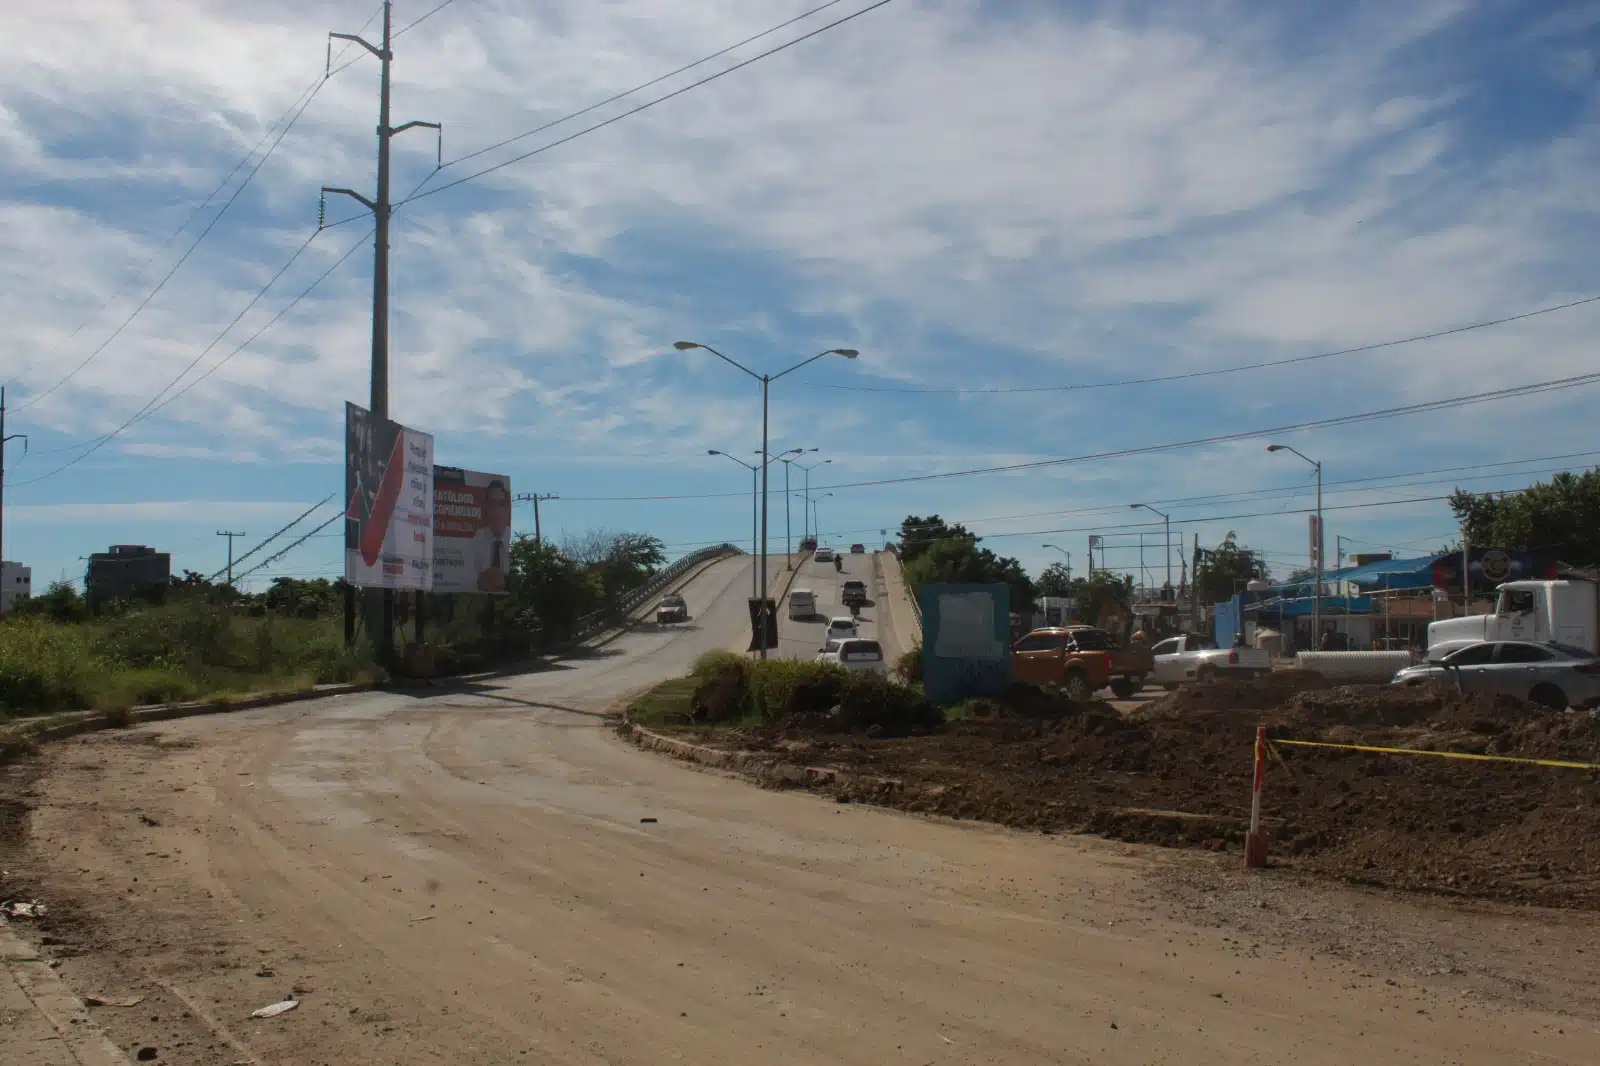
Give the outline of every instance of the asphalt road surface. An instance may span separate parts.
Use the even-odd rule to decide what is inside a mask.
[[[1105,1064],[1592,1063],[1600,1059],[1592,1000],[1579,1013],[1476,997],[1391,957],[1339,958],[1318,935],[1279,942],[1241,928],[1283,905],[1256,899],[1236,917],[1187,918],[1150,887],[1158,873],[1203,857],[943,822],[757,788],[628,747],[599,715],[632,690],[684,669],[700,650],[736,643],[747,631],[748,560],[716,563],[688,587],[689,625],[632,632],[593,655],[542,672],[415,695],[376,693],[90,735],[13,766],[35,811],[12,875],[48,894],[64,924],[61,974],[78,991],[147,997],[136,1009],[97,1008],[95,1018],[125,1050],[154,1047],[162,1064],[434,1064]],[[249,1012],[290,996],[300,1008],[267,1021]],[[805,578],[821,593],[830,570],[808,566]],[[1532,943],[1524,928],[1506,942]]]
[[[847,552],[843,555],[843,571],[837,571],[833,562],[805,561],[794,578],[790,589],[810,589],[816,594],[817,614],[810,620],[793,619],[789,617],[787,596],[779,604],[779,645],[775,657],[790,659],[814,659],[824,644],[828,620],[833,617],[846,616],[850,613],[841,596],[843,583],[848,580],[862,580],[868,588],[869,603],[862,608],[858,621],[858,632],[861,637],[884,640],[887,636],[880,625],[880,617],[888,612],[886,606],[873,600],[875,578],[873,556],[869,554],[852,555]],[[893,650],[885,646],[886,658]]]

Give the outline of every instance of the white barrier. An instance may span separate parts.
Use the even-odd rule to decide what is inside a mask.
[[[1401,669],[1413,664],[1414,658],[1409,651],[1318,651],[1296,653],[1297,668],[1313,671],[1331,680],[1355,682],[1387,682]]]

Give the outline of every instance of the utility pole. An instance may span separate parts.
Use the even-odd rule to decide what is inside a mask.
[[[4,560],[3,545],[4,498],[4,454],[5,444],[14,439],[22,439],[24,443],[24,456],[27,451],[28,439],[26,434],[19,434],[5,435],[5,386],[0,384],[0,563]]]
[[[377,134],[378,146],[375,200],[347,188],[323,187],[324,202],[327,193],[349,196],[371,211],[375,221],[370,384],[370,410],[374,419],[389,419],[388,284],[389,225],[392,212],[390,185],[390,143],[393,135],[418,126],[440,130],[442,152],[442,127],[438,123],[413,121],[391,128],[392,2],[384,0],[381,46],[375,46],[357,35],[331,32],[328,37],[359,44],[380,61],[380,92]],[[394,600],[391,589],[382,589],[380,598],[368,594],[369,631],[375,631],[380,657],[387,659],[393,647]],[[374,614],[380,615],[380,626],[372,627],[370,621]],[[351,632],[351,621],[347,618],[346,631]]]
[[[535,493],[531,494],[521,495],[516,497],[517,502],[532,502],[534,506],[535,522],[535,545],[537,551],[542,545],[542,530],[540,508],[540,503],[543,501],[560,499],[559,494],[549,493],[544,494]]]
[[[233,585],[233,544],[234,538],[247,536],[246,532],[226,531],[217,531],[216,535],[227,538],[228,545],[227,566],[227,583],[230,589]]]

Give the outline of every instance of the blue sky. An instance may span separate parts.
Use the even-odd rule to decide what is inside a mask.
[[[1017,472],[867,486],[858,484],[1212,437],[1590,373],[1600,303],[1428,341],[1274,368],[1115,388],[967,394],[916,390],[1076,385],[1206,371],[1346,349],[1518,314],[1600,294],[1600,140],[1594,87],[1600,4],[1417,2],[1402,5],[897,2],[639,115],[399,209],[393,230],[392,414],[435,435],[440,462],[509,473],[517,490],[560,493],[543,511],[548,536],[599,526],[652,532],[679,550],[749,536],[749,476],[706,450],[759,447],[759,397],[752,383],[704,352],[674,353],[673,340],[700,340],[769,373],[836,345],[861,349],[860,360],[824,359],[772,387],[772,446],[821,448],[812,482],[825,534],[869,542],[910,512],[962,520],[1036,571],[1066,546],[1081,571],[1091,531],[1116,539],[1113,567],[1161,569],[1160,521],[1127,505],[1148,500],[1172,514],[1174,533],[1212,545],[1231,529],[1283,573],[1305,560],[1310,468],[1259,438]],[[4,555],[31,564],[41,587],[113,542],[171,549],[175,567],[212,571],[226,556],[219,528],[248,531],[248,545],[339,488],[342,402],[367,398],[372,254],[362,220],[323,231],[221,342],[207,348],[314,231],[321,184],[372,189],[376,64],[363,58],[328,81],[206,238],[114,340],[106,341],[216,215],[260,151],[181,234],[168,238],[322,72],[326,30],[356,31],[376,6],[363,0],[152,5],[69,1],[0,13],[0,377],[10,381],[10,432],[29,434],[30,454],[8,448]],[[394,118],[442,121],[447,162],[699,59],[821,2],[457,0],[396,42]],[[1328,535],[1355,550],[1426,551],[1454,536],[1443,502],[1452,486],[1505,490],[1600,458],[1595,384],[1519,398],[1280,437],[1325,464]],[[423,188],[437,188],[857,9],[868,0],[844,0],[786,30],[551,132],[446,168]],[[396,141],[396,195],[431,176],[434,134],[416,129]],[[336,575],[338,538],[315,538],[259,574]],[[90,441],[210,371],[192,388],[68,467]],[[353,256],[253,343],[230,354],[358,241]],[[402,27],[434,5],[403,0],[394,15]],[[781,551],[784,498],[773,494],[772,529]],[[357,213],[335,198],[330,221]]]

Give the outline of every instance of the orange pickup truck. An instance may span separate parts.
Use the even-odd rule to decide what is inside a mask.
[[[1100,628],[1088,626],[1071,626],[1067,629],[1079,651],[1107,651],[1110,657],[1110,679],[1108,683],[1115,696],[1126,699],[1142,688],[1146,679],[1154,671],[1154,657],[1151,647],[1136,642],[1121,646],[1110,633]]]
[[[1071,630],[1060,628],[1046,628],[1032,631],[1016,642],[1012,649],[1011,663],[1013,680],[1043,686],[1059,686],[1072,700],[1085,701],[1091,698],[1094,692],[1109,685],[1112,677],[1112,654],[1107,650],[1092,651],[1080,648]]]

